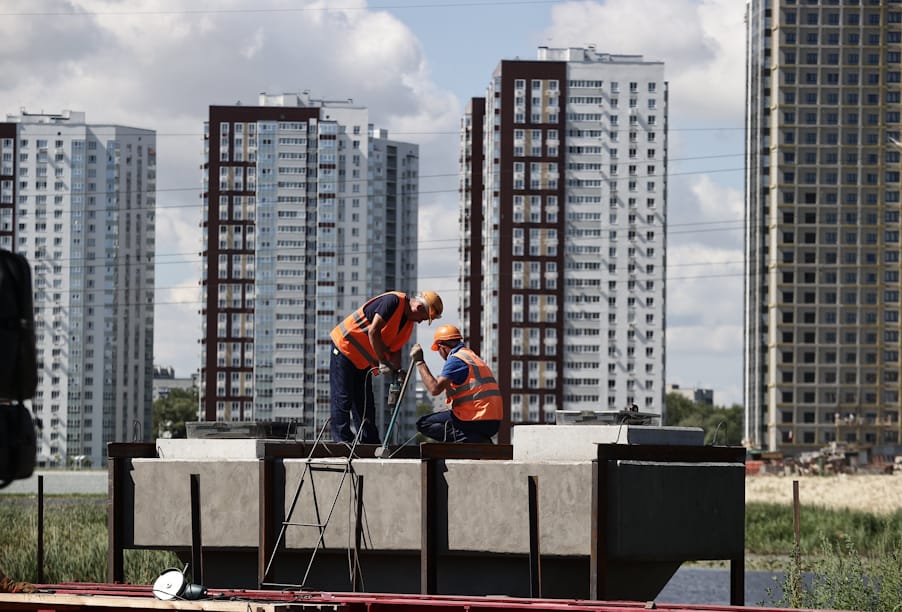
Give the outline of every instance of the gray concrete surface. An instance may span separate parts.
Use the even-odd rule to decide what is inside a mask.
[[[201,535],[204,546],[229,547],[256,547],[258,542],[258,464],[256,460],[218,460],[133,459],[131,477],[134,498],[133,509],[127,514],[133,518],[133,545],[138,546],[173,548],[191,545],[190,474],[200,474]]]
[[[512,435],[513,457],[514,461],[591,461],[597,457],[597,444],[625,444],[701,446],[704,442],[704,432],[701,428],[687,427],[663,427],[639,425],[603,425],[593,424],[559,425],[535,425],[514,427]]]
[[[193,460],[200,459],[225,459],[229,460],[240,459],[257,459],[257,439],[250,438],[240,439],[222,439],[210,438],[208,439],[160,439],[156,440],[157,452],[160,458],[167,459]]]

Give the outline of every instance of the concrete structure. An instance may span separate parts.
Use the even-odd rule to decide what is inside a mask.
[[[23,111],[0,125],[0,247],[24,254],[32,263],[39,384],[32,406],[42,425],[38,449],[40,464],[61,465],[73,461],[98,467],[106,460],[106,443],[149,438],[152,406],[153,339],[154,335],[156,140],[154,131],[133,127],[87,123],[84,112],[65,111],[59,114],[34,114]]]
[[[461,127],[461,319],[468,342],[491,365],[510,408],[510,423],[553,423],[555,410],[613,409],[632,404],[660,414],[664,405],[665,281],[668,95],[663,63],[641,58],[597,52],[594,47],[561,49],[540,47],[537,61],[501,60],[483,98],[472,98]],[[507,423],[499,435],[503,442],[510,435]]]
[[[867,446],[899,444],[900,432],[900,271],[900,158],[902,78],[899,45],[902,40],[902,7],[896,2],[794,2],[779,0],[752,0],[748,3],[746,188],[745,377],[746,442],[750,447],[795,454],[836,441]]]
[[[416,291],[417,267],[418,146],[389,139],[387,133],[371,126],[367,109],[350,101],[315,100],[308,95],[270,95],[260,94],[258,106],[211,106],[206,131],[206,162],[204,166],[204,292],[201,379],[201,414],[206,421],[300,421],[316,432],[329,415],[329,332],[341,319],[370,298],[387,290]],[[411,435],[415,404],[412,396],[406,400],[398,431]],[[377,381],[376,397],[384,399],[383,381]],[[379,411],[380,432],[390,417]]]
[[[168,397],[169,393],[172,389],[177,389],[189,391],[193,390],[198,391],[198,378],[197,373],[193,373],[189,378],[176,377],[174,369],[170,366],[154,366],[153,389],[153,400]]]
[[[172,548],[198,559],[198,537],[202,540],[203,583],[210,587],[287,588],[433,594],[529,596],[532,576],[541,575],[540,588],[544,597],[652,600],[685,559],[730,559],[734,603],[743,598],[745,455],[744,448],[702,446],[700,430],[622,426],[551,426],[534,433],[531,426],[514,428],[514,446],[429,444],[391,449],[394,458],[374,458],[374,448],[358,446],[353,460],[334,455],[345,446],[316,447],[303,443],[238,440],[158,440],[158,445],[111,445],[110,581],[120,579],[124,548]]]

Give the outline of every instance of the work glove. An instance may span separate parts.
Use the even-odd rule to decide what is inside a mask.
[[[416,363],[424,360],[424,352],[422,346],[419,344],[414,344],[410,351],[410,357],[413,362]]]
[[[379,367],[379,373],[385,376],[389,376],[393,374],[394,370],[391,365],[385,362],[380,362]]]

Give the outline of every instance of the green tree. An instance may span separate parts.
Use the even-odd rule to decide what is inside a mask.
[[[434,411],[433,403],[425,401],[421,401],[416,403],[416,414],[417,418],[421,417]]]
[[[667,393],[665,400],[666,407],[664,425],[671,426],[676,426],[690,415],[695,413],[698,409],[696,403],[689,399],[677,393]]]
[[[156,400],[153,405],[153,427],[154,437],[186,438],[186,422],[197,420],[198,406],[198,395],[196,389],[171,389],[167,397]]]
[[[705,433],[704,444],[733,445],[741,445],[743,433],[743,410],[741,406],[737,405],[727,408],[698,403],[688,399],[681,395],[669,392],[666,396],[666,408],[664,424],[668,426],[685,427],[697,427],[703,429]]]

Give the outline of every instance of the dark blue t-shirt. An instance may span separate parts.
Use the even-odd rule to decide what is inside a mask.
[[[396,294],[387,294],[376,297],[363,307],[364,314],[368,321],[373,322],[376,314],[380,315],[386,323],[391,318],[398,308],[402,306],[401,300]],[[406,314],[402,316],[400,327],[403,327],[407,320]]]
[[[469,374],[469,365],[458,357],[453,357],[455,353],[465,346],[463,342],[456,347],[452,349],[439,375],[440,377],[443,376],[456,385],[460,385],[466,381]]]

